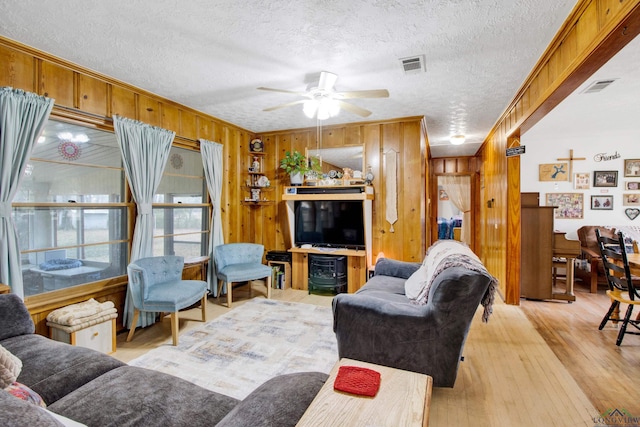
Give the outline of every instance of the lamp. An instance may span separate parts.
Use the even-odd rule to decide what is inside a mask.
[[[325,120],[331,117],[338,115],[340,111],[340,105],[333,99],[324,97],[312,99],[304,102],[303,107],[303,112],[307,117],[312,118],[317,115],[318,120]]]
[[[450,143],[454,145],[459,145],[464,144],[466,137],[465,139],[465,135],[454,135],[450,137]]]

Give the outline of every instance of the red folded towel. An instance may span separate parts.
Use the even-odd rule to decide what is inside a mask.
[[[380,373],[371,369],[353,366],[340,366],[334,384],[334,389],[341,391],[358,395],[375,397],[380,386]]]

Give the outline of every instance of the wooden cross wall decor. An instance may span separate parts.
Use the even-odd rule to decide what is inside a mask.
[[[569,171],[568,169],[569,175],[569,181],[573,180],[572,173],[573,161],[583,160],[587,159],[583,157],[578,158],[573,156],[574,154],[574,150],[570,148],[570,154],[568,158],[559,158],[556,160],[561,161],[569,161]]]

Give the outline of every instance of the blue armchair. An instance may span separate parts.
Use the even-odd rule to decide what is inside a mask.
[[[184,258],[180,256],[159,256],[139,259],[128,265],[128,285],[134,307],[134,314],[131,328],[127,337],[126,342],[131,341],[136,327],[140,311],[171,313],[171,328],[174,347],[178,344],[178,332],[179,326],[178,311],[201,301],[202,321],[206,321],[207,283],[203,281],[191,280],[182,280],[182,274],[184,263]]]
[[[269,266],[262,264],[262,259],[264,251],[264,246],[259,244],[247,243],[232,243],[216,246],[214,256],[217,273],[218,285],[218,296],[224,283],[227,285],[227,306],[231,309],[232,301],[232,286],[234,282],[241,282],[261,279],[266,278],[265,282],[267,289],[267,298],[271,298],[271,278],[272,270]]]

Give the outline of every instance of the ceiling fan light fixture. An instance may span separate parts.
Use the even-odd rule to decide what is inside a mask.
[[[324,99],[317,100],[317,99],[305,101],[303,105],[303,111],[306,116],[310,118],[317,116],[318,120],[325,120],[331,117],[338,115],[340,111],[340,105],[335,100],[328,98],[322,98]]]
[[[309,100],[304,102],[303,107],[303,111],[305,115],[309,118],[313,118],[315,116],[316,112],[318,109],[318,103],[314,100]]]
[[[450,143],[454,145],[463,145],[466,139],[465,135],[454,135],[450,137]]]

